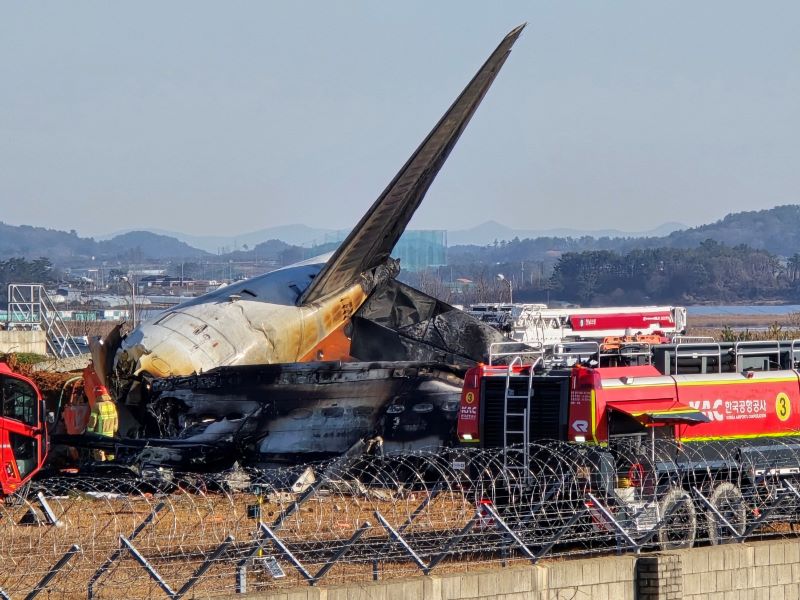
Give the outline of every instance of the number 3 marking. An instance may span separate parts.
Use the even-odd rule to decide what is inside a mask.
[[[783,422],[787,421],[791,415],[791,403],[790,399],[787,394],[783,393],[779,393],[776,398],[776,414],[779,420]]]

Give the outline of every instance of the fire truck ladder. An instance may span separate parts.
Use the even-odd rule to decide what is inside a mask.
[[[45,331],[47,347],[52,354],[58,357],[76,356],[82,354],[60,314],[56,309],[42,284],[9,284],[8,289],[8,326],[39,327]]]
[[[532,384],[534,372],[534,365],[530,366],[527,382],[526,393],[518,394],[518,388],[512,387],[513,369],[515,365],[522,365],[522,358],[518,356],[509,363],[506,374],[504,394],[504,441],[503,462],[504,472],[520,484],[526,486],[530,484],[531,474],[529,469],[530,463],[530,452],[529,443],[531,403],[533,392]]]

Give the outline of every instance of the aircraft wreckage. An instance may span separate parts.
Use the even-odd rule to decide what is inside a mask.
[[[360,440],[376,436],[386,445],[404,449],[441,443],[452,437],[464,373],[470,365],[487,359],[490,344],[504,339],[499,332],[465,313],[395,280],[400,264],[389,255],[499,71],[524,25],[507,35],[417,149],[335,252],[234,284],[176,306],[121,337],[118,328],[102,342],[91,345],[97,379],[113,393],[120,412],[120,439],[93,439],[94,446],[112,446],[121,458],[127,446],[138,464],[165,465],[195,470],[221,468],[237,460],[253,461],[294,460],[343,453]]]

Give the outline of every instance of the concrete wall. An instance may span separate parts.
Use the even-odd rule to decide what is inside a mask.
[[[463,574],[445,574],[375,582],[356,582],[350,585],[306,587],[247,596],[267,600],[587,600],[794,600],[800,598],[800,540],[778,540],[697,548],[691,550],[573,560],[544,561],[534,566],[482,569],[478,566]]]
[[[19,353],[27,352],[45,355],[47,351],[46,344],[46,335],[45,331],[0,331],[0,353],[14,352]]]
[[[505,600],[636,600],[634,586],[635,556],[546,562],[533,566],[519,566],[489,569],[471,568],[469,573],[422,576],[406,579],[355,583],[351,585],[308,587],[267,594],[263,593],[249,597],[267,600],[470,600],[474,599]]]
[[[791,600],[800,598],[800,540],[787,540],[724,545],[693,550],[682,551],[684,600]]]

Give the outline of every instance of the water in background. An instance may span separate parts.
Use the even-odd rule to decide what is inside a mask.
[[[717,315],[721,314],[742,315],[786,315],[791,313],[800,312],[800,305],[696,305],[687,307],[688,314],[693,316],[702,315]]]

